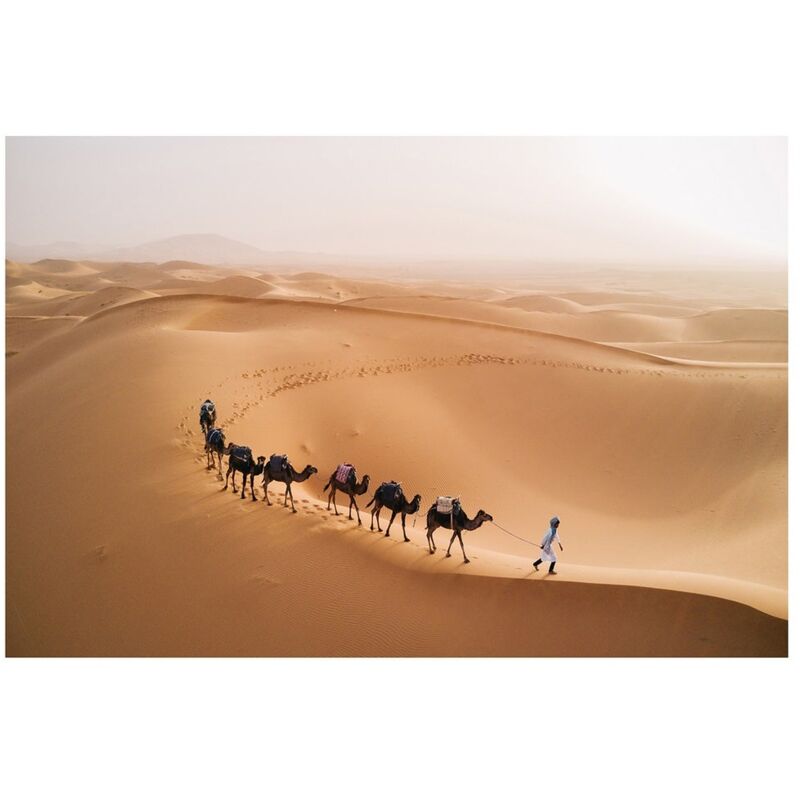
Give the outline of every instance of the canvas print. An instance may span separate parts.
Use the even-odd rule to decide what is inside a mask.
[[[307,137],[18,137],[6,139],[6,656],[466,657],[787,656],[787,346],[786,140],[778,138]]]

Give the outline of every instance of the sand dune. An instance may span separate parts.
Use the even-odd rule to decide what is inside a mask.
[[[209,291],[161,296],[120,288],[120,303],[101,305],[109,290],[64,301],[85,304],[86,320],[7,319],[7,332],[18,353],[7,361],[8,476],[7,649],[10,655],[349,655],[786,655],[787,384],[785,367],[730,363],[715,367],[670,363],[676,351],[646,354],[582,338],[580,324],[596,313],[540,312],[563,321],[562,331],[545,332],[510,323],[537,313],[467,297],[420,297],[419,286],[386,284],[376,301],[376,282],[312,276],[276,276],[270,282],[239,275],[224,283],[237,297]],[[548,579],[529,566],[536,549],[489,523],[464,537],[471,564],[444,555],[449,535],[437,532],[438,553],[427,554],[422,517],[406,522],[411,544],[402,544],[397,520],[388,539],[369,529],[368,494],[359,499],[365,526],[328,514],[319,493],[333,467],[349,459],[376,484],[393,477],[428,504],[440,493],[460,494],[470,516],[483,507],[500,527],[538,541],[551,514],[560,514],[565,551],[559,575]],[[299,513],[226,494],[205,467],[195,409],[206,396],[215,398],[228,439],[252,446],[256,454],[287,452],[298,469],[313,463],[320,473],[294,489]],[[341,304],[302,298],[322,288],[331,291],[370,290],[371,299]],[[757,324],[738,311],[702,319],[699,328]],[[762,335],[774,333],[780,314],[756,309]],[[34,498],[44,455],[49,465],[46,503]],[[730,342],[720,347],[766,347],[767,340]],[[263,285],[275,287],[267,298],[245,296]],[[670,326],[674,318],[627,314]]]
[[[98,270],[86,263],[60,259],[44,259],[29,266],[32,270],[43,273],[55,275],[70,276],[77,276],[95,274]]]
[[[426,313],[444,317],[485,321],[594,341],[613,343],[617,346],[643,350],[639,343],[662,343],[668,347],[663,353],[671,354],[670,345],[703,341],[710,352],[712,342],[741,341],[754,352],[753,342],[764,341],[767,347],[752,360],[775,361],[773,343],[788,340],[788,316],[784,309],[718,309],[707,311],[692,311],[688,317],[675,316],[671,306],[668,314],[603,309],[596,310],[570,305],[573,301],[541,295],[532,303],[530,296],[523,298],[523,304],[532,310],[524,310],[509,302],[489,303],[454,297],[389,295],[353,299],[349,304],[383,309]],[[734,349],[723,346],[713,352],[714,360],[725,360],[728,353],[734,354]],[[731,360],[747,360],[737,356]]]
[[[88,293],[56,292],[50,302],[37,307],[41,314],[60,317],[66,316],[81,317],[89,316],[102,309],[116,306],[121,304],[156,296],[151,292],[122,286],[110,285]]]
[[[203,287],[203,291],[212,294],[223,294],[241,297],[256,298],[268,293],[272,291],[274,287],[266,281],[257,278],[244,276],[232,276],[217,280],[212,282]]]
[[[34,302],[67,296],[71,294],[68,290],[51,287],[35,281],[28,281],[30,282],[21,283],[11,288],[7,288],[6,295],[6,299],[7,303],[19,303]]]
[[[614,346],[623,347],[641,352],[687,360],[722,363],[749,363],[786,364],[788,360],[788,341],[771,341],[766,339],[751,341],[741,340],[723,341],[655,342],[609,342]]]
[[[47,338],[64,332],[79,322],[81,318],[75,317],[61,317],[53,316],[33,317],[18,316],[6,318],[6,356],[14,355],[27,348],[37,344]]]

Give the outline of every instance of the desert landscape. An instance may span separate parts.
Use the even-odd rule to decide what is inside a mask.
[[[6,260],[7,514],[6,652],[18,656],[787,656],[787,274],[778,272],[531,268],[523,273],[496,265],[336,265],[217,266],[185,261],[149,262],[42,259],[31,264]],[[256,478],[257,503],[230,492],[207,467],[197,410],[206,397],[213,399],[228,441],[251,446],[254,455],[287,454],[297,470],[312,464],[319,472],[293,488],[298,514],[283,506],[283,486],[271,484],[269,507]],[[458,495],[470,517],[483,508],[494,520],[464,534],[467,565],[457,544],[447,559],[448,531],[438,530],[434,555],[425,544],[425,511],[440,494]],[[405,544],[398,517],[388,538],[370,527],[369,498],[387,479],[400,481],[407,496],[422,495],[420,513],[407,520]],[[328,511],[322,486],[343,460],[371,479],[358,501],[362,522]],[[557,513],[563,547],[557,576],[532,570],[538,542]]]

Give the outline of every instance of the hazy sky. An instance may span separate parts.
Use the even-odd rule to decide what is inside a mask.
[[[179,234],[217,233],[269,250],[379,256],[528,258],[546,262],[699,265],[745,264],[778,269],[786,265],[787,167],[786,139],[775,138],[310,138],[7,138],[7,239],[18,244],[40,244],[64,240],[108,247],[127,246]]]

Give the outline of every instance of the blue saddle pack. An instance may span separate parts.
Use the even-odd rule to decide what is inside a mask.
[[[381,501],[385,506],[395,502],[401,493],[402,489],[400,484],[394,481],[389,481],[381,484],[379,488],[379,496]]]
[[[237,446],[232,449],[230,455],[231,458],[235,458],[239,460],[246,461],[252,461],[252,452],[251,448],[244,446]]]
[[[271,454],[269,461],[269,472],[281,472],[288,467],[288,457],[284,454]]]

